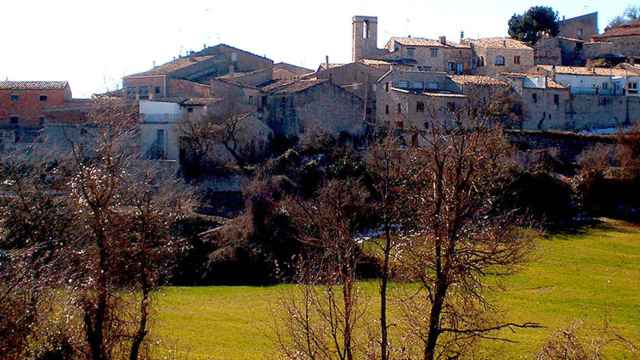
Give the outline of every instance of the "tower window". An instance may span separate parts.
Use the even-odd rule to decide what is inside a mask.
[[[369,23],[368,21],[364,21],[363,26],[363,35],[362,33],[363,39],[368,39],[369,37]]]

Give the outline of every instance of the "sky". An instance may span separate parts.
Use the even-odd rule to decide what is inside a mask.
[[[314,69],[328,56],[335,63],[349,62],[351,57],[351,20],[354,15],[378,16],[378,41],[381,48],[390,36],[408,36],[434,38],[444,35],[453,40],[459,39],[461,30],[469,37],[506,36],[508,19],[515,13],[522,13],[535,4],[551,6],[567,18],[598,11],[600,31],[604,28],[610,19],[619,14],[630,4],[639,0],[499,0],[459,0],[455,1],[411,0],[324,0],[320,1],[298,0],[246,0],[242,1],[198,0],[165,1],[161,0],[0,0],[0,80],[65,80],[70,82],[74,97],[88,97],[92,94],[118,88],[124,75],[147,70],[154,65],[170,61],[173,57],[191,50],[201,50],[203,46],[224,43],[266,56],[277,62],[283,61]]]

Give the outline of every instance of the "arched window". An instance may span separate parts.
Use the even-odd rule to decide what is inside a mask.
[[[495,65],[498,66],[504,66],[505,64],[505,57],[501,55],[497,55],[495,59]]]

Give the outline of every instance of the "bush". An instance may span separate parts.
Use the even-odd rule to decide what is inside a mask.
[[[513,209],[546,228],[555,228],[568,225],[572,222],[577,212],[574,200],[574,194],[570,184],[546,172],[524,172],[519,174],[514,174],[514,180],[505,190],[499,201],[499,207],[503,209]]]

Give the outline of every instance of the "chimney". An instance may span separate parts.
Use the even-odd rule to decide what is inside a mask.
[[[440,36],[439,39],[440,43],[444,45],[448,44],[447,43],[446,38],[446,36]]]
[[[325,66],[327,70],[329,70],[330,64],[329,60],[329,56],[327,55],[326,54],[325,61]]]
[[[461,31],[460,36],[460,42],[462,42],[464,38],[465,33],[463,32],[465,31]]]

